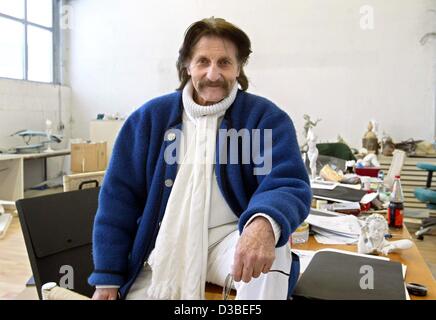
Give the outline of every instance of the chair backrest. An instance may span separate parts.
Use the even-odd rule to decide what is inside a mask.
[[[39,197],[18,200],[16,204],[28,254],[39,297],[42,300],[41,287],[46,282],[56,282],[60,284],[67,284],[69,289],[86,296],[91,297],[94,289],[86,282],[93,269],[93,263],[91,254],[92,246],[92,232],[94,219],[98,205],[99,188],[89,188],[81,190],[60,193]]]
[[[391,189],[392,188],[395,176],[400,175],[404,164],[406,154],[403,150],[395,149],[393,153],[392,160],[387,174],[384,179],[384,184],[387,188]]]

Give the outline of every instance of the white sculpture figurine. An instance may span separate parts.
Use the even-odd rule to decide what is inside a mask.
[[[319,153],[319,152],[316,146],[316,140],[317,140],[315,135],[311,128],[309,128],[307,136],[307,140],[308,148],[307,154],[310,165],[311,174],[311,178],[314,179],[316,178],[317,168],[317,160]]]
[[[411,248],[413,243],[409,240],[405,239],[390,242],[385,239],[385,235],[389,232],[388,225],[385,219],[382,215],[378,214],[373,214],[365,220],[365,223],[361,229],[361,234],[358,243],[358,252],[365,254],[373,254],[377,255],[381,253],[381,254],[386,255],[397,250],[401,250]]]
[[[380,164],[377,158],[377,155],[372,152],[368,152],[368,150],[364,148],[360,149],[360,154],[364,155],[364,158],[362,159],[358,159],[356,163],[356,165],[366,167],[380,167]]]
[[[52,128],[52,121],[48,119],[46,121],[46,132],[48,141],[47,144],[47,149],[43,151],[46,152],[51,152],[55,151],[51,148],[50,140],[51,142]]]

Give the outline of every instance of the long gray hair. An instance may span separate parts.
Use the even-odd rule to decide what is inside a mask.
[[[248,89],[248,79],[245,74],[243,68],[246,64],[251,53],[251,42],[246,33],[234,25],[221,18],[210,17],[193,23],[186,31],[184,41],[179,51],[179,56],[176,64],[180,81],[180,85],[176,90],[182,90],[191,77],[188,74],[186,66],[190,58],[192,58],[192,50],[199,40],[204,36],[216,36],[230,41],[237,47],[237,57],[240,68],[240,73],[237,80],[241,87],[244,91]]]

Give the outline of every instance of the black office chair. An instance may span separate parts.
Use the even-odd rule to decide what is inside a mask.
[[[72,282],[67,282],[72,290],[83,295],[91,297],[95,289],[89,285],[87,280],[93,269],[93,263],[91,254],[92,246],[92,232],[94,219],[98,205],[98,196],[100,188],[90,188],[81,190],[54,194],[45,196],[18,200],[16,204],[28,254],[39,298],[42,299],[41,286],[48,282],[56,282],[61,285],[61,280],[72,270]]]

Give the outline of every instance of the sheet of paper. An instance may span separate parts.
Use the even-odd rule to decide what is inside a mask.
[[[310,208],[310,214],[321,216],[343,216],[347,215],[339,212],[330,211],[326,209],[320,209]]]
[[[300,260],[300,273],[304,273],[304,272],[312,259],[316,251],[308,250],[302,250],[292,249],[291,251],[298,255],[298,256]]]
[[[371,192],[373,193],[368,193],[364,195],[360,201],[360,203],[365,204],[367,204],[374,200],[378,195],[378,192]]]
[[[354,239],[336,236],[337,235],[325,235],[317,233],[314,236],[316,241],[321,244],[338,245],[350,244],[354,244],[358,242],[358,239]]]
[[[333,217],[326,217],[309,214],[306,220],[309,224],[318,227],[335,232],[340,232],[338,233],[353,235],[358,237],[361,232],[361,226],[358,218],[352,215],[348,215]]]
[[[322,189],[331,190],[335,189],[338,184],[338,183],[326,181],[323,181],[311,180],[311,188]]]

